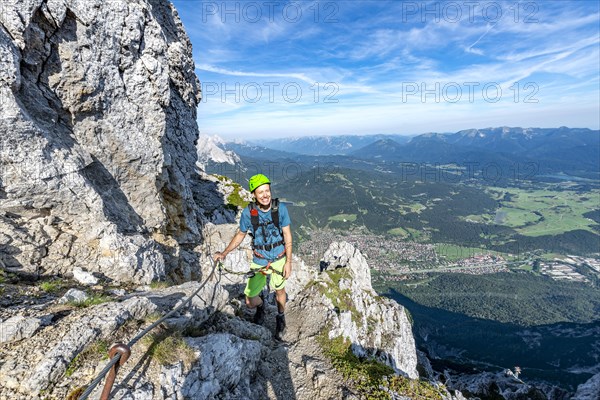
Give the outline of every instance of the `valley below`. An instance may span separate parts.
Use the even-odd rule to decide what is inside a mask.
[[[351,243],[364,254],[372,272],[373,286],[379,294],[393,299],[410,310],[417,346],[428,355],[435,370],[461,374],[494,373],[519,367],[524,381],[540,387],[558,387],[566,397],[600,370],[600,181],[588,164],[598,164],[598,160],[588,159],[570,164],[547,162],[542,154],[537,160],[485,151],[476,154],[465,150],[442,154],[430,136],[425,147],[416,145],[420,136],[390,147],[389,137],[379,146],[371,144],[350,154],[324,155],[326,144],[321,145],[319,155],[293,153],[283,140],[276,143],[278,150],[260,147],[247,148],[240,144],[229,147],[242,158],[237,165],[212,164],[208,169],[212,173],[225,175],[239,182],[258,170],[272,175],[274,195],[288,202],[293,220],[296,249],[307,264],[317,266],[329,242],[344,240]],[[319,148],[309,139],[303,138],[304,148]],[[410,154],[411,143],[416,149]]]

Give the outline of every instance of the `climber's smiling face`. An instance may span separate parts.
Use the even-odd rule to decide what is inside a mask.
[[[257,203],[260,208],[264,210],[269,210],[271,202],[271,197],[270,184],[264,184],[255,189],[254,194]]]

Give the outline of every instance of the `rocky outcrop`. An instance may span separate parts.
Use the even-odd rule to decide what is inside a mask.
[[[395,371],[414,379],[418,377],[416,348],[411,324],[403,307],[391,300],[379,297],[372,287],[370,271],[366,261],[360,252],[347,242],[333,242],[325,254],[323,260],[327,266],[326,271],[332,271],[320,288],[326,298],[331,301],[336,310],[329,333],[329,337],[342,336],[351,340],[354,353],[362,357],[376,357],[393,367]]]
[[[574,400],[592,400],[600,398],[600,373],[598,373],[590,378],[590,379],[583,384],[579,385],[575,394],[572,398]]]
[[[32,274],[70,274],[75,265],[116,281],[150,283],[194,260],[191,248],[199,241],[202,216],[198,214],[194,196],[197,129],[196,108],[200,98],[200,85],[195,75],[190,43],[175,10],[167,0],[134,0],[128,1],[29,0],[1,2],[0,10],[0,259],[7,269]]]
[[[565,400],[571,398],[570,394],[566,391],[555,386],[544,384],[529,384],[518,378],[511,370],[507,370],[497,373],[485,372],[474,374],[453,374],[448,370],[444,372],[444,380],[446,385],[449,389],[459,391],[468,398],[494,398],[510,400]]]
[[[42,324],[41,320],[37,318],[26,317],[19,315],[8,318],[5,322],[0,322],[0,343],[18,341],[32,336],[39,328]]]

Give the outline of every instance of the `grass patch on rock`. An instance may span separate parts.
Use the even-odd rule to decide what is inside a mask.
[[[370,400],[394,399],[394,393],[414,399],[423,400],[439,400],[443,399],[441,392],[429,382],[418,380],[412,380],[408,378],[396,375],[391,367],[374,358],[361,358],[352,353],[350,341],[341,336],[329,340],[328,333],[329,329],[324,329],[317,339],[324,354],[331,362],[333,366],[353,388],[359,392],[360,398]]]
[[[343,279],[351,279],[349,271],[345,268],[336,268],[338,269],[326,272],[332,282],[327,282],[326,286],[321,285],[317,285],[320,292],[327,297],[340,312],[350,311],[352,315],[352,320],[356,323],[358,327],[362,327],[362,318],[360,314],[357,310],[352,299],[352,293],[350,289],[340,289],[340,281]]]
[[[40,283],[39,288],[43,291],[47,293],[55,293],[59,291],[63,286],[65,282],[63,280],[59,279],[54,279]]]
[[[81,367],[85,364],[91,362],[98,362],[103,360],[108,359],[109,343],[104,340],[97,340],[89,345],[70,362],[65,372],[66,377],[70,377]]]
[[[243,189],[241,185],[235,182],[231,181],[228,177],[221,175],[213,175],[221,182],[232,189],[231,193],[229,194],[227,198],[225,207],[236,211],[240,208],[244,208],[248,205],[249,201],[244,198],[241,193]]]
[[[151,289],[156,290],[167,288],[171,286],[170,282],[157,280],[156,281],[152,281],[149,286]]]
[[[68,302],[67,304],[71,305],[78,308],[85,308],[96,305],[104,303],[113,301],[114,299],[113,297],[102,294],[94,294],[96,293],[90,295],[87,299],[80,301],[76,301]]]
[[[182,361],[186,367],[190,366],[196,358],[195,352],[183,339],[180,332],[169,330],[162,330],[145,336],[143,342],[148,348],[147,352],[150,358],[157,363],[164,366],[168,365],[172,365],[180,361]]]
[[[240,190],[242,189],[240,185],[236,183],[231,183],[233,184],[229,185],[233,187],[233,192],[228,196],[227,200],[228,206],[234,206],[240,208],[245,208],[248,204],[249,202],[244,199],[240,194]]]

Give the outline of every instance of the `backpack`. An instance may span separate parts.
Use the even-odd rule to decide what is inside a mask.
[[[252,236],[253,240],[252,242],[253,248],[260,248],[271,247],[271,248],[283,243],[283,240],[277,243],[269,245],[263,246],[259,246],[255,244],[256,235],[256,231],[261,228],[263,232],[263,238],[265,238],[266,234],[264,230],[265,224],[260,224],[259,220],[259,216],[257,208],[256,202],[251,202],[248,206],[250,213],[252,228]],[[272,221],[275,226],[278,230],[282,239],[283,237],[282,230],[280,226],[279,215],[279,200],[280,199],[276,198],[271,200],[271,215]]]

